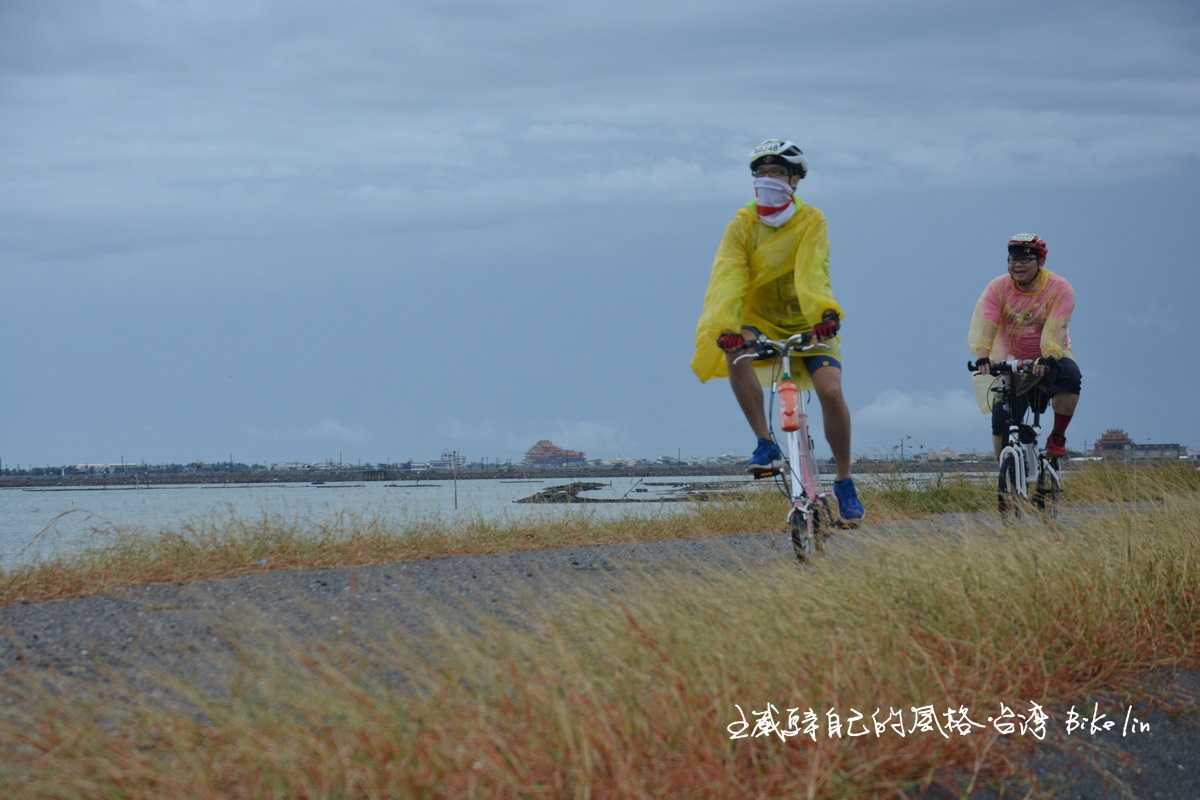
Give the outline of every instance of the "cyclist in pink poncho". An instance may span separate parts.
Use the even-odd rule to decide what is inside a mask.
[[[1008,272],[990,281],[977,302],[970,324],[968,345],[978,371],[987,374],[991,362],[1010,358],[1037,359],[1032,374],[1043,378],[1041,387],[1045,396],[1050,396],[1055,418],[1053,428],[1047,439],[1046,452],[1051,458],[1067,455],[1065,433],[1077,406],[1081,389],[1081,374],[1070,348],[1069,323],[1074,307],[1074,293],[1069,281],[1044,267],[1048,251],[1047,243],[1035,234],[1017,234],[1008,241]],[[1007,426],[1000,404],[993,408],[992,429],[995,452],[999,456]],[[1022,416],[1029,401],[1029,395],[1022,395],[1015,413]]]

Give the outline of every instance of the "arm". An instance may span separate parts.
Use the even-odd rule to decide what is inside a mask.
[[[749,256],[747,238],[748,227],[743,214],[739,213],[728,225],[715,255],[700,317],[697,323],[692,368],[701,381],[728,374],[724,356],[716,345],[717,337],[723,333],[740,331],[746,293],[749,282]]]
[[[829,249],[826,220],[820,212],[810,207],[802,210],[813,215],[806,234],[798,244],[794,265],[794,274],[797,297],[809,324],[814,327],[819,322],[834,318],[840,321],[845,319],[844,310],[835,298],[831,285],[829,265]]]
[[[998,331],[1001,317],[1002,299],[997,283],[993,280],[985,287],[976,304],[970,321],[967,342],[969,351],[974,359],[990,357]]]
[[[718,328],[710,339],[722,332],[739,330],[741,325],[746,293],[749,282],[749,256],[745,234],[745,226],[739,218],[735,218],[728,226],[716,252],[705,296],[702,314],[698,327]]]
[[[1064,357],[1069,349],[1069,337],[1068,332],[1069,322],[1075,306],[1073,288],[1064,279],[1051,300],[1041,336],[1040,349],[1042,356],[1057,359]]]

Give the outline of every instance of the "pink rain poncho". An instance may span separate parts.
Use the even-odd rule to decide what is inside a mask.
[[[1010,358],[1029,359],[1046,356],[1055,358],[1072,357],[1068,327],[1074,307],[1074,291],[1067,280],[1043,267],[1029,290],[1020,289],[1007,273],[990,281],[977,302],[971,321],[968,337],[968,347],[973,358],[986,355],[994,361]]]

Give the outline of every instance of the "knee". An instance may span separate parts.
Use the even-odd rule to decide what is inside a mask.
[[[835,410],[845,407],[845,401],[840,381],[834,381],[821,384],[815,384],[815,389],[823,409]]]
[[[1081,372],[1076,362],[1072,359],[1064,358],[1059,361],[1057,366],[1058,374],[1055,381],[1057,393],[1080,394],[1082,379]]]

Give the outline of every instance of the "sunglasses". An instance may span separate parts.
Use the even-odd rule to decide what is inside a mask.
[[[787,168],[776,165],[767,165],[755,169],[751,174],[757,178],[766,177],[782,179],[786,179],[789,175]]]
[[[1008,247],[1008,256],[1014,260],[1037,259],[1037,252],[1027,247],[1017,245]]]

